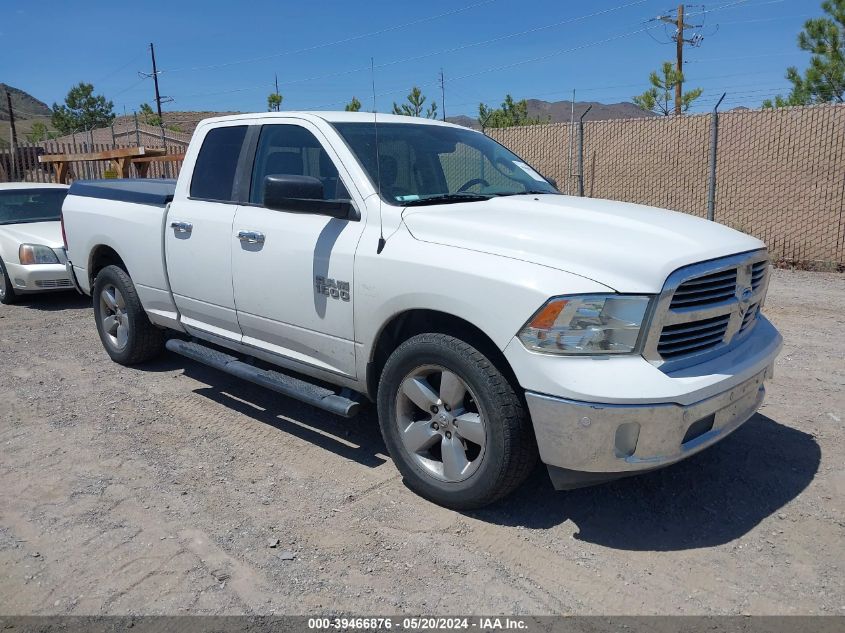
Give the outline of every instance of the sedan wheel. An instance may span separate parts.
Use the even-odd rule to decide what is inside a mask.
[[[0,260],[0,303],[8,305],[14,303],[17,297],[14,291],[2,260]]]
[[[484,459],[487,442],[487,432],[485,419],[478,407],[477,400],[465,381],[455,373],[441,366],[428,365],[415,368],[401,383],[396,402],[396,415],[400,438],[405,451],[419,467],[437,480],[452,483],[464,481],[476,472]]]

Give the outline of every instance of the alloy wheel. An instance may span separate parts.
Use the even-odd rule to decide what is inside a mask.
[[[109,284],[104,287],[100,293],[99,306],[103,330],[109,343],[114,349],[119,351],[124,349],[128,342],[130,331],[130,325],[124,297],[118,288]]]
[[[402,445],[418,466],[435,479],[451,483],[464,481],[477,471],[484,457],[487,440],[486,421],[475,397],[466,382],[451,370],[438,365],[427,365],[416,368],[401,381],[396,400],[396,416]]]

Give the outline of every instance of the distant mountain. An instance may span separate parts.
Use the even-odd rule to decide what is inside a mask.
[[[447,122],[453,123],[462,126],[476,129],[480,129],[480,126],[476,118],[474,118],[464,115],[459,115],[455,116],[446,118]]]
[[[51,116],[51,107],[22,90],[0,83],[0,120],[9,120],[9,116],[7,100],[4,92],[8,91],[11,97],[13,111],[17,120],[25,120],[40,117]]]
[[[583,113],[590,109],[583,120],[590,121],[637,118],[650,118],[658,115],[651,112],[643,110],[631,102],[623,102],[612,104],[605,104],[598,102],[575,102],[574,106],[574,119],[577,121]],[[550,118],[552,122],[568,122],[572,116],[572,101],[565,101],[549,102],[530,98],[527,102],[529,115],[544,118]]]
[[[583,113],[590,109],[583,120],[588,121],[639,118],[650,118],[658,115],[643,110],[631,102],[623,102],[612,104],[605,104],[597,102],[576,102],[574,106],[574,120],[578,120]],[[572,101],[566,101],[550,102],[536,99],[527,99],[528,114],[533,117],[539,117],[552,123],[569,122],[572,115]],[[447,121],[464,126],[479,129],[480,126],[476,118],[462,115],[447,117]]]

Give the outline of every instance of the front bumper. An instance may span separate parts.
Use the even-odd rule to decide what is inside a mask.
[[[73,284],[68,277],[64,263],[25,265],[6,263],[7,271],[15,293],[21,294],[73,289]]]
[[[724,438],[752,416],[762,403],[765,393],[764,381],[773,375],[771,366],[750,379],[722,393],[688,406],[675,404],[629,405],[587,403],[528,392],[526,397],[533,421],[542,460],[548,465],[571,472],[583,475],[582,479],[587,483],[667,466],[693,455]]]

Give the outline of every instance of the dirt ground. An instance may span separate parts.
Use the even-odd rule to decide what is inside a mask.
[[[362,614],[845,614],[845,275],[775,271],[766,311],[787,339],[762,411],[726,441],[670,469],[589,489],[556,494],[541,468],[514,496],[486,510],[462,514],[435,506],[410,493],[387,456],[372,411],[349,422],[246,384],[171,354],[143,367],[126,368],[110,363],[98,340],[87,300],[71,295],[37,297],[0,310],[0,614],[307,614],[347,612]]]

